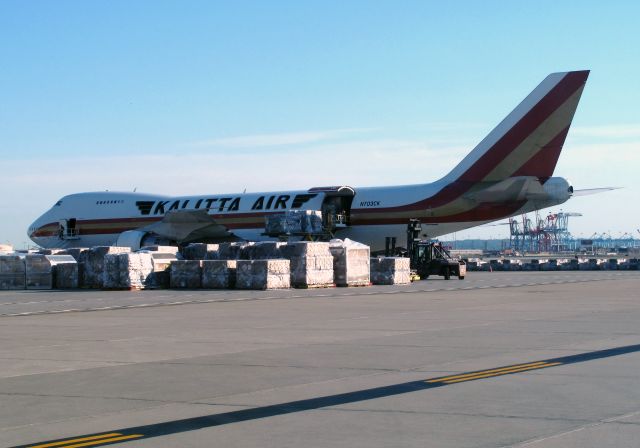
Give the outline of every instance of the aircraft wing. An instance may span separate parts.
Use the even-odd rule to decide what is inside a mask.
[[[162,220],[139,230],[151,232],[164,237],[180,242],[209,238],[224,238],[232,236],[226,227],[218,223],[214,218],[207,214],[207,210],[204,209],[200,210],[178,210],[167,212]]]
[[[467,199],[480,203],[507,202],[514,202],[524,200],[534,200],[538,197],[545,197],[546,193],[539,179],[533,176],[519,176],[517,177],[511,177],[491,185],[483,189],[477,190],[464,196]]]

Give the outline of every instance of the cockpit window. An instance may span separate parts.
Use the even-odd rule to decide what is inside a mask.
[[[54,206],[60,206],[62,204],[62,200],[60,200],[56,202]]]

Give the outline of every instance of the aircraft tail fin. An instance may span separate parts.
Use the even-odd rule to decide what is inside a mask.
[[[589,73],[585,70],[550,74],[495,128],[443,179],[449,182],[485,182],[500,181],[513,176],[535,176],[541,178],[551,177],[553,173]]]

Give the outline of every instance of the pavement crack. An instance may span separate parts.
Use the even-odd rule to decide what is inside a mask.
[[[400,410],[394,409],[379,409],[357,408],[346,408],[328,407],[319,409],[319,411],[357,412],[376,413],[409,414],[422,415],[455,416],[476,417],[498,419],[518,419],[561,422],[567,422],[587,424],[594,423],[593,420],[583,419],[577,419],[562,417],[534,416],[530,415],[495,414],[484,413],[464,412],[425,411]]]

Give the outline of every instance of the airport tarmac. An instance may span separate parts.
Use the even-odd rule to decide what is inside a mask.
[[[637,447],[640,429],[640,272],[634,271],[557,272],[470,272],[464,281],[431,279],[406,286],[269,291],[0,291],[0,446],[66,447],[105,446],[109,444],[132,447],[480,447],[524,446],[539,447]]]

